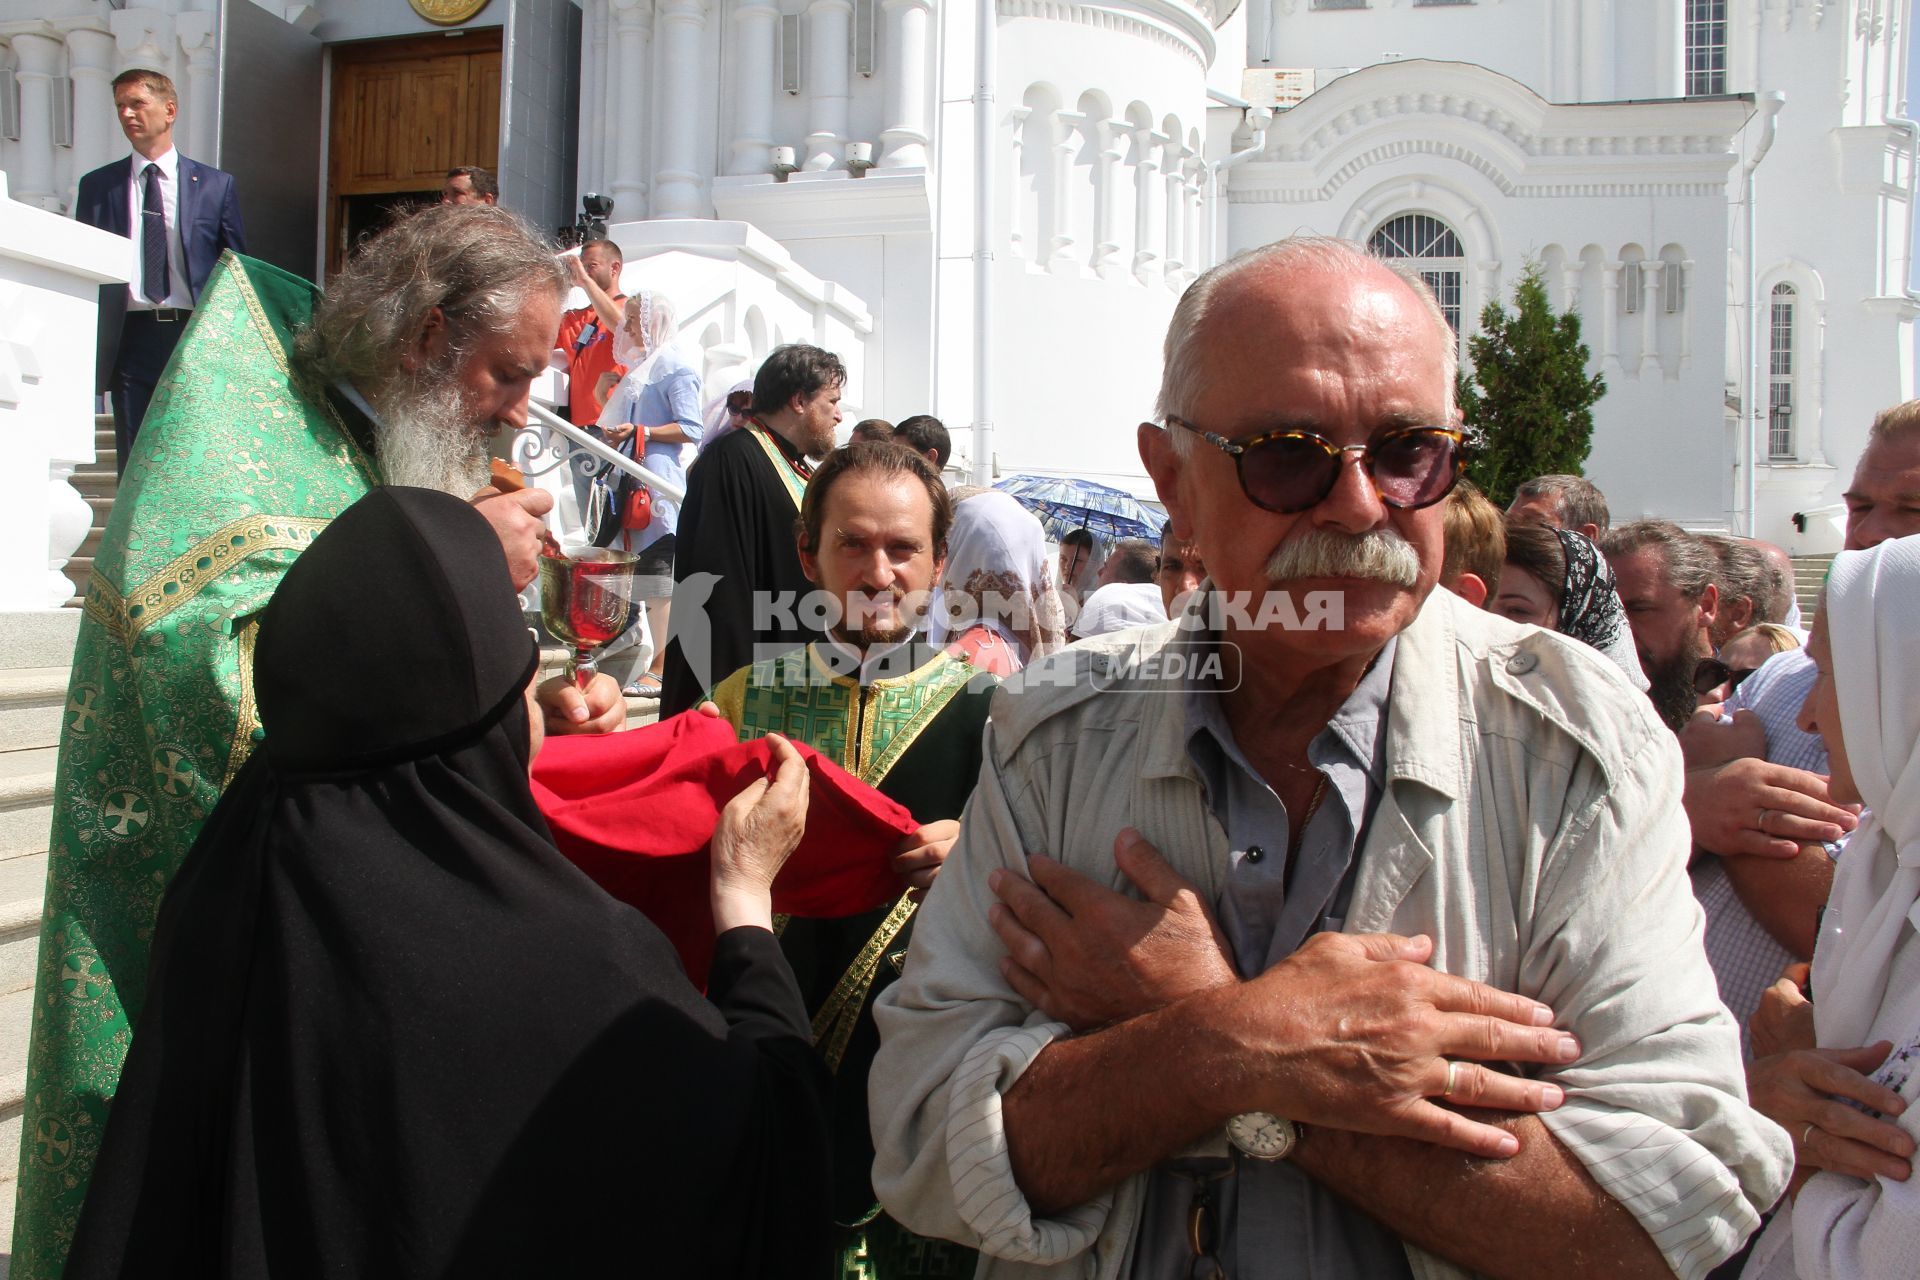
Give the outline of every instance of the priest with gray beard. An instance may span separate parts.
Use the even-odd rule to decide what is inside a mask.
[[[394,225],[364,247],[335,277],[293,345],[293,372],[311,387],[323,390],[351,435],[371,455],[382,483],[435,489],[472,500],[500,536],[516,589],[534,580],[550,495],[532,488],[505,495],[489,486],[489,438],[498,427],[524,428],[531,382],[544,371],[567,279],[553,251],[513,214],[493,206],[431,207]]]

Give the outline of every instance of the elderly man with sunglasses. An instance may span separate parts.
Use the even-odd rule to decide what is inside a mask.
[[[1281,241],[1210,271],[1185,293],[1169,328],[1158,424],[1140,427],[1140,449],[1179,536],[1198,546],[1210,580],[1177,621],[1080,644],[1032,666],[997,696],[961,841],[926,904],[905,973],[876,1009],[884,1043],[871,1077],[876,1186],[887,1209],[913,1230],[978,1245],[984,1277],[1384,1276],[1706,1274],[1740,1247],[1787,1182],[1787,1137],[1746,1105],[1735,1025],[1717,1000],[1687,879],[1678,748],[1619,670],[1584,646],[1486,614],[1433,587],[1443,558],[1441,507],[1461,465],[1451,390],[1455,339],[1426,289],[1337,240]]]

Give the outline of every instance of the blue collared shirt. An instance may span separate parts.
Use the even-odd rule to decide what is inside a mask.
[[[1227,834],[1232,864],[1216,911],[1242,978],[1253,978],[1292,954],[1315,932],[1342,928],[1355,859],[1386,783],[1386,727],[1396,640],[1389,641],[1353,692],[1309,746],[1308,760],[1326,779],[1325,793],[1307,821],[1298,854],[1289,870],[1290,822],[1275,791],[1246,759],[1229,727],[1221,694],[1212,688],[1193,689],[1186,694],[1187,751],[1202,781],[1209,808]],[[1291,1274],[1318,1280],[1371,1280],[1411,1276],[1403,1247],[1395,1233],[1334,1196],[1287,1161],[1270,1163],[1239,1157],[1235,1173],[1217,1185],[1218,1254],[1230,1277]],[[1195,1189],[1192,1180],[1161,1167],[1151,1175],[1130,1274],[1138,1280],[1186,1276],[1192,1259],[1185,1228]]]

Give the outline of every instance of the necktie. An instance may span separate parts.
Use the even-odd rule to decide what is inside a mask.
[[[149,301],[163,304],[171,291],[166,241],[167,237],[160,181],[160,167],[150,162],[144,169],[144,187],[142,207],[142,265],[144,290]]]

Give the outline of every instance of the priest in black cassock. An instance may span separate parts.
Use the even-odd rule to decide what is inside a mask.
[[[711,683],[760,656],[798,645],[813,636],[798,614],[799,599],[810,590],[796,551],[794,528],[813,466],[833,448],[846,372],[837,355],[806,344],[788,344],[775,349],[761,365],[754,382],[751,419],[707,448],[691,472],[679,519],[675,579],[660,714],[663,719],[691,708]]]
[[[838,1231],[836,1276],[865,1275],[880,1280],[941,1280],[972,1275],[976,1256],[959,1245],[916,1238],[880,1212],[871,1184],[872,1151],[865,1085],[879,1042],[871,1002],[902,971],[915,907],[959,833],[958,820],[980,772],[983,731],[996,678],[916,639],[918,618],[944,559],[953,510],[940,478],[923,457],[896,445],[856,442],[832,452],[816,472],[804,499],[798,560],[836,616],[825,637],[735,671],[714,688],[710,697],[743,741],[776,732],[805,743],[905,807],[922,826],[894,854],[903,892],[891,907],[840,919],[788,919],[780,937],[812,1016],[815,1047],[833,1074],[834,1218]]]

